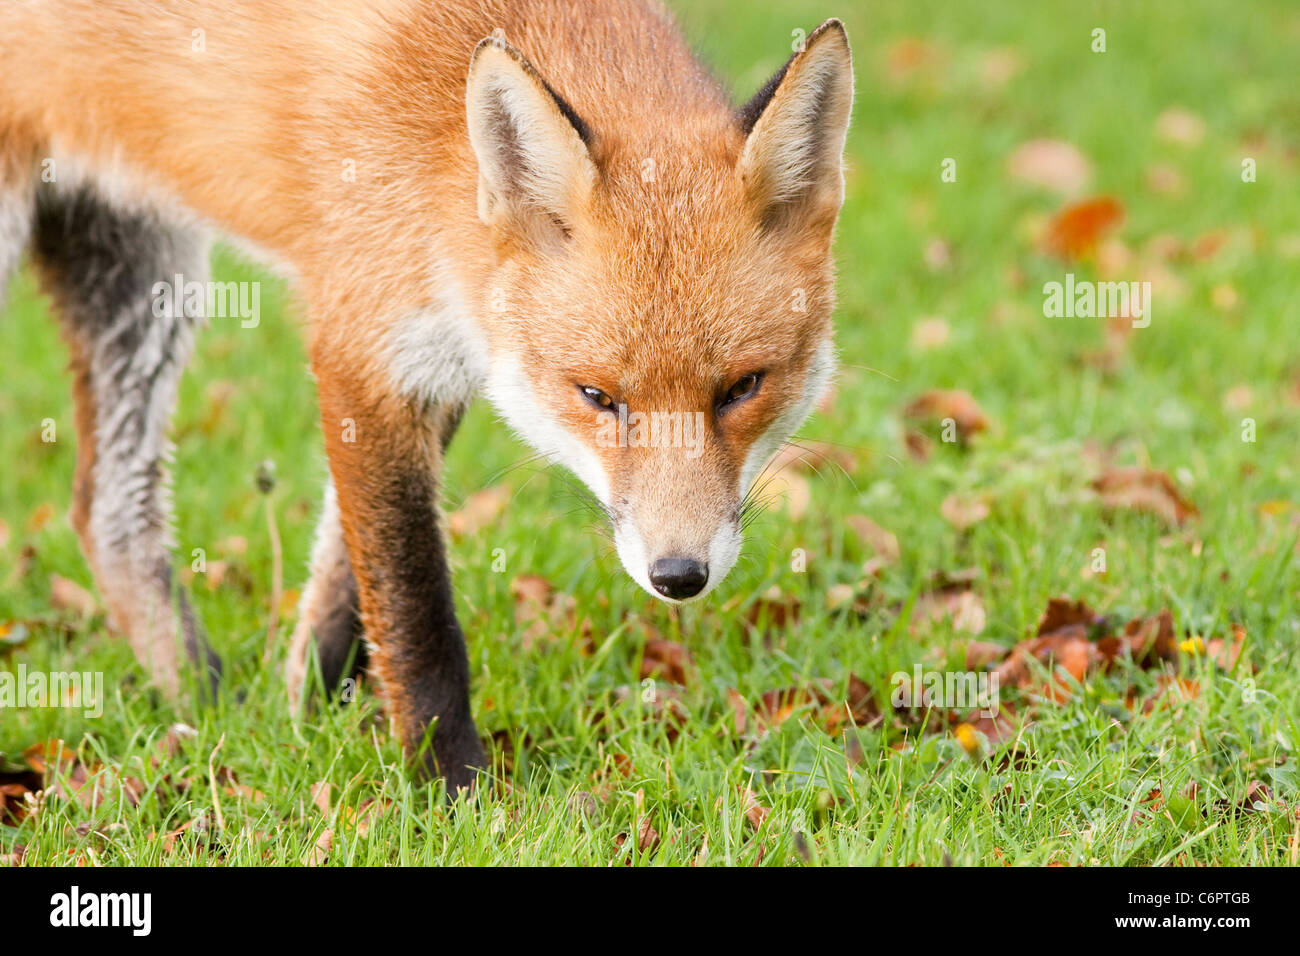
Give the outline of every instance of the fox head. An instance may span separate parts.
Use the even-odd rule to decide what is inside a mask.
[[[758,475],[816,405],[832,378],[833,229],[843,198],[842,156],[853,96],[850,51],[842,23],[833,19],[814,32],[775,77],[740,111],[684,96],[681,103],[624,104],[619,123],[589,124],[518,51],[499,39],[485,40],[474,53],[467,88],[469,134],[479,171],[478,215],[491,228],[496,256],[485,305],[491,357],[486,394],[510,425],[531,445],[579,476],[604,506],[621,560],[632,578],[657,598],[675,602],[701,597],[720,582],[738,559],[747,497]]]

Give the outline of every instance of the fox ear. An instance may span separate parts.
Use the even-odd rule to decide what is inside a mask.
[[[797,224],[832,227],[843,200],[842,158],[853,99],[853,79],[850,49],[842,22],[833,18],[814,31],[780,71],[740,111],[737,118],[747,138],[738,166],[749,200],[766,226]]]
[[[577,222],[598,176],[587,147],[592,133],[568,103],[547,84],[522,54],[500,39],[488,38],[479,43],[471,59],[466,98],[469,137],[479,166],[478,213],[486,224],[502,223],[519,229],[539,240],[554,240],[568,232]]]

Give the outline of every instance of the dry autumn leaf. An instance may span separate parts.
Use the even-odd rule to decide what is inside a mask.
[[[773,585],[751,604],[745,616],[745,623],[751,631],[760,632],[763,636],[792,627],[798,622],[801,610],[801,601],[796,596],[784,594],[778,585]]]
[[[460,508],[447,516],[446,525],[452,536],[459,538],[474,534],[494,523],[503,513],[513,494],[512,490],[506,485],[497,485],[475,492],[468,497]]]
[[[1185,146],[1196,146],[1204,138],[1206,127],[1204,119],[1184,108],[1175,107],[1166,110],[1157,117],[1155,125],[1157,134],[1166,141]]]
[[[940,508],[941,515],[958,530],[964,530],[986,519],[990,513],[989,505],[982,496],[952,494],[945,497]]]
[[[912,331],[911,340],[913,347],[920,351],[928,351],[941,347],[950,339],[951,329],[949,323],[942,318],[932,317],[918,321]]]
[[[679,685],[686,685],[693,663],[689,650],[679,643],[660,639],[653,639],[646,642],[640,670],[640,679],[653,678],[666,680]]]
[[[853,452],[845,448],[826,442],[811,440],[801,440],[797,442],[788,442],[778,451],[766,469],[770,472],[781,472],[789,470],[806,473],[822,473],[826,467],[839,468],[851,474],[857,467],[857,458]]]
[[[74,582],[57,574],[51,574],[50,579],[50,604],[54,609],[69,611],[83,618],[88,618],[94,615],[98,609],[95,597],[86,589]]]
[[[1011,154],[1007,162],[1008,172],[1012,179],[1067,195],[1078,194],[1086,187],[1092,176],[1090,163],[1077,148],[1066,142],[1044,139],[1025,142]]]
[[[1076,262],[1087,258],[1095,252],[1101,240],[1110,232],[1121,224],[1124,218],[1124,207],[1116,200],[1109,197],[1098,197],[1067,205],[1055,214],[1047,226],[1042,242],[1044,252],[1070,262]]]
[[[907,405],[902,412],[907,419],[943,425],[950,420],[955,427],[957,439],[964,444],[974,435],[987,429],[990,423],[986,415],[971,395],[961,390],[932,390],[922,394]]]
[[[1100,495],[1103,506],[1114,509],[1131,509],[1153,513],[1172,525],[1179,525],[1199,515],[1197,507],[1184,497],[1172,480],[1164,472],[1138,467],[1109,469],[1091,482],[1091,487]]]
[[[758,795],[748,788],[743,788],[741,792],[741,800],[745,817],[752,828],[756,831],[760,830],[770,813],[769,809],[761,804]]]
[[[30,515],[26,526],[29,533],[35,534],[45,529],[53,519],[56,513],[55,506],[47,501],[37,506]]]
[[[796,472],[786,470],[773,473],[760,480],[761,497],[766,500],[779,501],[791,519],[798,520],[806,514],[812,499],[811,488],[807,478]]]
[[[866,516],[854,514],[845,519],[854,534],[868,545],[883,564],[891,564],[898,561],[901,553],[897,536]]]
[[[986,615],[981,597],[965,584],[943,585],[918,595],[912,614],[911,634],[922,633],[931,625],[950,619],[954,629],[974,635],[981,633],[985,627]]]

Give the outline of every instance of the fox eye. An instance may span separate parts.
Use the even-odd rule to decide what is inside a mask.
[[[718,406],[719,410],[750,397],[756,393],[762,381],[763,375],[760,371],[744,375],[735,382],[728,390]]]
[[[616,404],[610,396],[599,389],[589,386],[579,386],[580,391],[590,403],[603,410],[614,411]]]

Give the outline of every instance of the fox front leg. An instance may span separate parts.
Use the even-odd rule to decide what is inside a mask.
[[[328,362],[316,361],[322,418],[343,534],[355,578],[370,661],[407,754],[421,773],[444,776],[450,795],[471,786],[486,760],[470,711],[468,658],[463,634],[455,615],[452,588],[438,516],[437,497],[443,444],[459,409],[428,407],[393,394],[376,394],[375,386],[328,374]],[[432,725],[431,747],[425,746]]]

